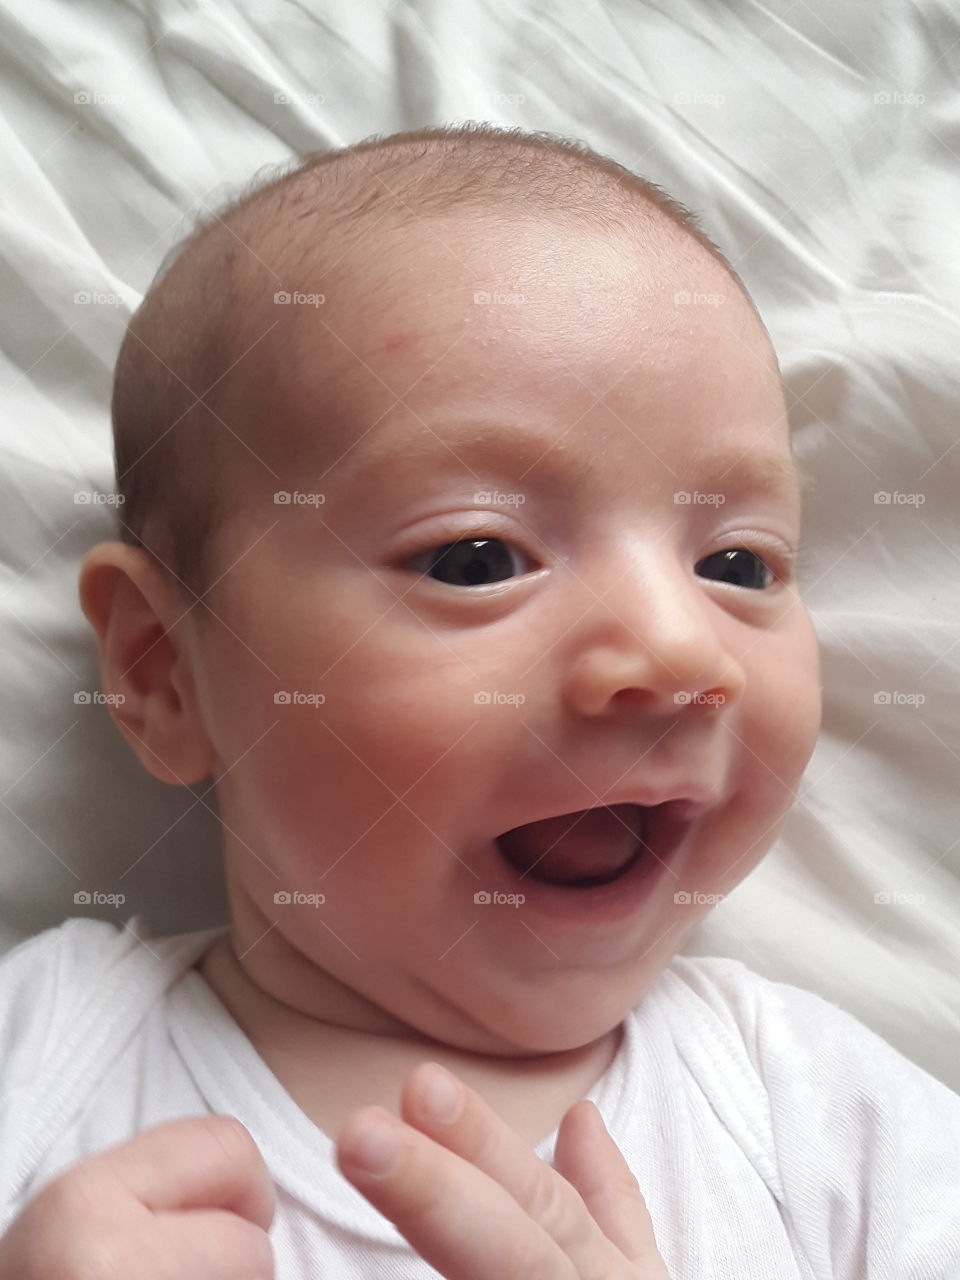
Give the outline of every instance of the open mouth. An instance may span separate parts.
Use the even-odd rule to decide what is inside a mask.
[[[658,834],[667,818],[677,816],[678,804],[669,801],[658,805],[622,804],[598,807],[553,817],[514,828],[496,837],[494,842],[502,857],[524,878],[570,888],[584,888],[607,884],[621,878],[641,859],[657,859]]]

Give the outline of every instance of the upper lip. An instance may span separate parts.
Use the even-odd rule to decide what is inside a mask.
[[[693,783],[686,785],[681,783],[677,785],[653,787],[632,787],[610,796],[594,800],[579,807],[545,813],[527,820],[523,825],[556,817],[568,816],[585,810],[631,804],[649,808],[668,803],[675,803],[679,813],[691,820],[700,816],[720,803],[720,796],[701,784]]]
[[[623,793],[605,799],[596,806],[589,807],[611,807],[617,804],[633,804],[650,807],[670,802],[682,807],[693,818],[718,805],[720,801],[719,795],[700,783],[691,783],[687,785],[681,783],[677,785],[645,788],[630,788]]]

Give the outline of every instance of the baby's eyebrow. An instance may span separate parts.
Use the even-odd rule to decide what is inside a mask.
[[[716,482],[760,489],[779,489],[794,497],[800,497],[803,488],[801,475],[795,462],[778,454],[738,450],[729,451],[711,456],[702,463],[704,472],[716,478]]]
[[[575,452],[552,432],[500,421],[461,420],[444,423],[441,433],[424,426],[419,432],[378,435],[365,446],[362,438],[335,466],[341,477],[350,482],[366,479],[372,472],[397,472],[430,463],[470,468],[470,461],[497,464],[508,456],[519,480],[531,468],[544,468],[554,477],[575,482],[582,469]]]
[[[548,474],[553,484],[560,482],[572,489],[582,480],[585,461],[572,445],[564,444],[553,432],[515,423],[461,420],[445,424],[441,433],[425,427],[415,433],[376,433],[364,446],[365,435],[333,466],[341,481],[357,484],[375,472],[394,475],[429,464],[470,469],[470,462],[500,463],[507,457],[518,481],[533,468]],[[802,494],[802,481],[795,462],[776,453],[731,448],[698,459],[690,466],[704,485],[708,480],[725,488],[776,490],[786,497],[797,498]],[[691,477],[686,474],[676,476],[682,488]]]

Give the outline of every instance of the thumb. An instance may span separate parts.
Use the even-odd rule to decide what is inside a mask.
[[[563,1118],[557,1138],[554,1159],[554,1169],[579,1192],[593,1218],[603,1232],[631,1262],[642,1268],[642,1280],[670,1280],[657,1247],[651,1218],[637,1180],[606,1127],[599,1111],[593,1102],[584,1099],[569,1109]]]

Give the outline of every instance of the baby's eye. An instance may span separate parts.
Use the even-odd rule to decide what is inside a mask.
[[[474,538],[447,543],[413,557],[409,562],[410,567],[451,585],[483,585],[503,580],[511,576],[513,571],[523,573],[523,568],[512,570],[511,550],[517,558],[521,553],[503,540],[494,538]]]
[[[715,553],[701,560],[695,568],[700,572],[708,565],[709,571],[700,576],[711,576],[734,585],[758,590],[762,590],[771,585],[775,575],[768,565],[755,553],[746,548],[734,548]]]
[[[466,586],[488,585],[526,572],[522,564],[525,554],[513,545],[499,538],[473,538],[448,542],[414,556],[407,563],[410,568],[449,585]],[[765,590],[775,579],[775,574],[760,556],[746,548],[734,548],[712,554],[699,562],[695,568],[701,575],[753,590]]]

